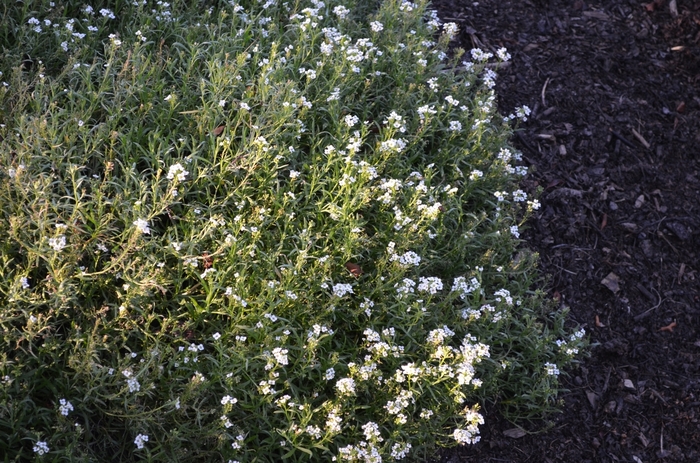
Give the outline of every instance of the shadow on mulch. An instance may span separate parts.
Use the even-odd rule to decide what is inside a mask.
[[[508,66],[499,70],[497,93],[502,115],[525,103],[534,110],[513,141],[532,169],[525,183],[531,192],[543,187],[540,214],[530,222],[525,245],[540,253],[542,272],[549,276],[551,294],[571,309],[571,321],[585,327],[595,345],[579,367],[562,376],[564,413],[555,417],[553,429],[513,440],[502,432],[514,427],[489,408],[479,444],[445,452],[441,459],[446,462],[700,462],[700,260],[700,1],[677,0],[678,15],[673,15],[667,0],[612,0],[593,2],[578,0],[432,0],[442,20],[460,24],[460,46],[466,50],[476,47],[492,51],[505,46],[514,57]],[[538,431],[536,423],[527,430]]]

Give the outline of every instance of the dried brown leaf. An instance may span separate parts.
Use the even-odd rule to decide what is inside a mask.
[[[344,265],[350,273],[354,276],[357,277],[362,276],[363,272],[361,268],[358,264],[348,262]]]

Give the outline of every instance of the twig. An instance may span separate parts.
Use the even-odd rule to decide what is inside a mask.
[[[634,135],[645,147],[645,148],[649,149],[651,145],[646,141],[642,135],[633,128],[632,127],[632,131]]]
[[[544,107],[546,108],[547,104],[546,106],[545,95],[547,86],[551,79],[549,78],[547,78],[543,86],[541,93],[541,98],[543,106]]]
[[[658,299],[648,291],[642,284],[638,283],[637,282],[636,287],[636,288],[645,295],[648,299],[652,301],[656,301]]]
[[[647,317],[650,313],[659,307],[666,299],[660,299],[657,305],[654,306],[642,313],[635,316],[634,315],[634,320],[637,321]]]
[[[623,136],[617,132],[611,129],[610,130],[611,134],[617,138],[623,143],[629,147],[632,148],[637,148],[637,146]]]

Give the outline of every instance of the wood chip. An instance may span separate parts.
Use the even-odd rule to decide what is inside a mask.
[[[641,144],[645,146],[645,148],[649,149],[651,145],[647,142],[643,136],[633,128],[632,131],[634,135],[638,140]]]
[[[605,13],[601,11],[584,11],[582,16],[603,20],[608,20],[609,16]]]
[[[515,439],[521,438],[527,434],[522,428],[512,428],[507,430],[503,431],[503,434],[507,437],[509,437]]]
[[[645,435],[642,433],[639,434],[639,439],[644,447],[646,448],[649,444],[649,442]]]
[[[619,291],[619,277],[615,273],[611,272],[600,282],[615,294]]]
[[[679,13],[678,12],[677,4],[677,0],[670,0],[669,4],[669,8],[671,16],[673,17],[677,17]]]
[[[558,188],[550,193],[549,196],[550,199],[563,198],[582,198],[583,194],[583,190],[577,190],[569,188]]]
[[[591,406],[594,410],[597,408],[598,396],[595,392],[591,391],[586,391],[586,395],[589,402]]]

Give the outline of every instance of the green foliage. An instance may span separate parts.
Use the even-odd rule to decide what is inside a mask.
[[[518,155],[507,147],[511,119],[496,115],[489,57],[473,51],[470,63],[448,62],[444,53],[453,31],[425,10],[425,2],[348,2],[344,6],[301,1],[279,2],[124,2],[116,0],[95,4],[92,12],[79,2],[30,1],[3,6],[6,20],[0,30],[0,109],[0,319],[0,452],[10,461],[236,461],[425,460],[436,447],[478,441],[479,405],[502,403],[513,417],[535,417],[555,408],[558,372],[583,344],[583,332],[566,333],[563,315],[536,288],[535,256],[517,248],[518,228],[537,204],[517,189]]]

